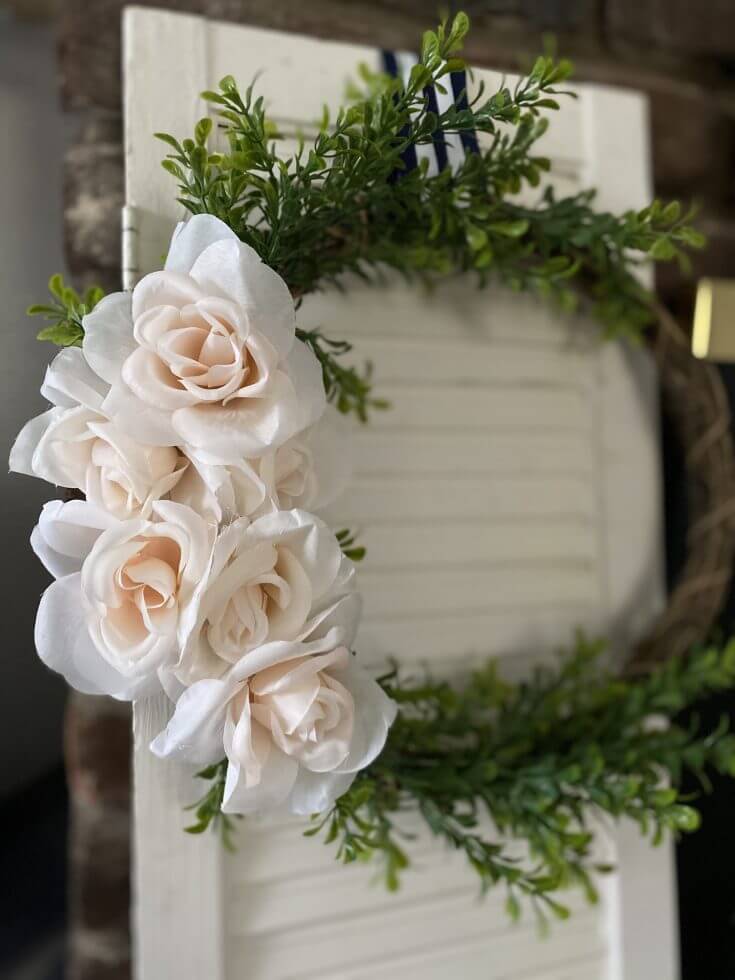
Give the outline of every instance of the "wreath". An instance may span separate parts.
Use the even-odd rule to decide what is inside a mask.
[[[615,674],[601,665],[602,642],[577,635],[557,666],[540,668],[521,684],[506,683],[490,662],[461,685],[404,675],[397,665],[377,680],[363,670],[352,649],[360,607],[355,565],[365,553],[350,529],[334,530],[314,514],[340,484],[339,413],[368,417],[390,408],[373,395],[370,372],[344,363],[348,342],[297,326],[300,298],[352,274],[373,281],[387,268],[426,283],[457,273],[473,275],[478,289],[498,282],[542,295],[562,311],[589,310],[609,337],[636,343],[653,334],[661,348],[683,350],[674,326],[635,273],[644,260],[687,262],[686,251],[704,243],[676,202],[618,214],[597,212],[592,190],[562,199],[547,187],[530,208],[514,197],[523,186],[540,187],[550,162],[535,150],[572,65],[543,55],[517,84],[467,101],[460,51],[469,20],[462,13],[423,37],[420,57],[406,80],[364,70],[334,121],[325,113],[317,138],[287,159],[279,156],[279,135],[251,85],[243,95],[230,75],[204,97],[212,106],[223,149],[210,150],[212,118],[201,119],[190,139],[157,134],[171,150],[162,164],[178,183],[178,199],[191,216],[173,234],[163,270],[146,275],[130,293],[77,292],[56,275],[50,281],[51,302],[28,310],[49,320],[38,337],[63,347],[49,366],[42,390],[53,407],[24,426],[11,452],[10,467],[72,491],[45,505],[30,541],[55,580],[40,601],[34,639],[41,659],[80,691],[132,700],[164,691],[174,704],[171,720],[150,746],[155,755],[195,764],[207,785],[187,832],[216,829],[231,848],[236,816],[279,809],[313,816],[307,834],[324,836],[344,862],[377,858],[391,890],[408,864],[400,815],[415,809],[434,835],[464,853],[485,887],[505,885],[508,913],[517,916],[527,898],[541,914],[567,915],[556,893],[573,884],[595,898],[593,831],[596,814],[633,818],[653,840],[698,826],[698,813],[680,794],[684,771],[694,772],[706,789],[708,768],[735,775],[735,740],[724,723],[708,733],[676,723],[677,713],[705,694],[735,685],[735,645],[697,645],[714,614],[701,616],[683,654],[671,629],[660,626],[631,669]],[[433,174],[415,162],[417,146],[479,132],[490,134],[487,148]],[[724,589],[732,550],[729,543],[709,572]],[[451,84],[455,103],[439,112],[433,93]]]

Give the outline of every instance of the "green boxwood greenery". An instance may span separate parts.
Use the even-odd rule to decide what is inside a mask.
[[[400,709],[383,751],[326,814],[315,817],[307,835],[322,837],[343,863],[377,861],[387,888],[397,890],[402,872],[409,866],[408,848],[397,818],[408,810],[416,810],[438,841],[463,853],[484,889],[505,885],[507,912],[516,919],[526,900],[540,917],[567,917],[563,891],[580,886],[590,901],[597,901],[596,875],[611,869],[596,862],[591,847],[600,816],[632,819],[656,845],[669,833],[690,832],[699,827],[699,813],[681,791],[684,774],[695,773],[704,791],[709,788],[708,769],[735,777],[735,740],[725,717],[712,732],[676,723],[679,714],[702,697],[735,685],[735,641],[673,660],[643,678],[622,678],[603,667],[604,644],[578,634],[572,647],[554,665],[539,667],[523,682],[507,683],[491,660],[462,686],[423,677],[403,678],[396,669],[380,680]],[[213,783],[195,809],[197,822],[188,830],[199,833],[211,826],[220,829],[231,846],[233,823],[220,809],[226,769],[225,761],[199,774]],[[490,835],[480,825],[483,817],[490,816],[495,829]],[[518,841],[528,846],[528,858],[517,859]]]
[[[528,76],[489,95],[481,89],[466,109],[453,106],[438,114],[431,111],[423,91],[428,84],[441,88],[451,72],[465,66],[459,55],[470,22],[461,12],[452,23],[424,34],[419,61],[407,83],[363,68],[348,94],[350,101],[332,121],[326,109],[315,140],[302,144],[293,156],[281,156],[278,129],[267,117],[265,102],[252,85],[242,95],[233,77],[222,78],[218,90],[202,93],[212,105],[227,147],[223,152],[210,152],[212,119],[201,119],[191,139],[157,134],[171,149],[163,164],[178,182],[179,200],[191,213],[211,213],[224,221],[285,279],[296,298],[330,284],[340,286],[346,272],[374,280],[385,266],[428,282],[455,273],[473,273],[478,287],[495,282],[545,295],[565,310],[577,310],[581,299],[610,335],[638,338],[653,318],[650,295],[633,273],[638,261],[687,261],[686,249],[702,247],[703,240],[677,202],[654,202],[643,210],[614,214],[596,210],[594,190],[559,199],[550,187],[540,188],[551,163],[535,147],[549,123],[545,112],[555,110],[573,66],[567,61],[540,56]],[[321,360],[328,391],[341,409],[365,417],[371,406],[369,377],[339,366],[337,358],[350,348],[317,332],[301,335]],[[430,176],[424,166],[405,172],[402,156],[410,146],[469,131],[485,135],[483,152],[468,155],[459,169]],[[518,204],[516,193],[526,185],[540,189],[534,206]]]

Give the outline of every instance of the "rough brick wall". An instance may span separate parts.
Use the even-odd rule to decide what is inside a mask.
[[[710,247],[695,261],[695,274],[733,275],[735,268],[735,189],[732,178],[735,155],[735,5],[729,0],[500,0],[470,0],[460,5],[472,15],[473,30],[466,54],[472,63],[521,70],[542,49],[544,33],[554,33],[559,51],[574,58],[579,79],[638,87],[650,95],[655,189],[658,195],[700,201],[699,226],[709,235]],[[129,796],[129,713],[105,700],[75,697],[68,712],[67,749],[73,812],[70,980],[124,980],[129,974],[128,934]],[[123,161],[121,137],[120,30],[121,0],[66,0],[59,19],[61,84],[65,106],[83,114],[83,129],[66,162],[66,245],[69,267],[81,283],[96,281],[108,289],[119,288],[120,240],[119,211],[123,195]],[[207,14],[212,17],[396,48],[410,48],[436,17],[437,0],[293,0],[158,0],[155,6]],[[692,284],[671,268],[659,277],[659,292],[683,318],[690,315]]]
[[[70,870],[69,915],[70,921],[67,977],[71,980],[127,980],[130,976],[130,943],[129,920],[130,890],[130,745],[131,717],[130,706],[110,699],[91,697],[75,693],[69,699],[66,718],[65,747],[71,811],[69,853]]]

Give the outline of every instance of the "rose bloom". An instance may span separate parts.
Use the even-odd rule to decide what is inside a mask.
[[[82,693],[106,694],[125,700],[147,696],[161,689],[159,670],[178,655],[186,613],[207,570],[216,530],[187,506],[163,500],[152,505],[152,520],[137,518],[120,522],[88,502],[47,503],[31,539],[34,549],[51,573],[60,576],[44,593],[37,613],[35,639],[40,658]]]
[[[284,809],[300,815],[323,811],[348,789],[358,771],[371,763],[384,746],[388,731],[396,715],[396,706],[373,679],[360,669],[343,642],[341,629],[330,630],[322,639],[310,642],[273,641],[248,652],[222,679],[201,680],[182,693],[168,727],[151,743],[152,752],[161,757],[171,757],[204,766],[218,761],[225,755],[228,762],[222,809],[230,813],[251,813]]]
[[[164,269],[144,277],[130,294],[108,295],[84,320],[84,353],[93,370],[112,387],[104,402],[105,413],[131,437],[146,444],[192,447],[225,464],[263,455],[314,423],[322,413],[326,403],[320,368],[314,355],[295,335],[294,305],[286,283],[222,222],[210,215],[197,215],[176,229]]]
[[[275,449],[258,458],[244,459],[229,465],[223,465],[204,451],[189,451],[190,465],[175,489],[173,496],[219,523],[239,516],[256,518],[272,511],[298,509],[317,512],[334,501],[346,489],[351,473],[351,452],[344,419],[329,405],[319,422]]]
[[[252,522],[242,518],[223,528],[214,545],[211,564],[199,588],[195,605],[187,613],[190,621],[180,660],[166,671],[185,687],[201,679],[221,676],[253,649],[274,641],[298,641],[316,639],[338,625],[347,644],[353,641],[360,610],[360,597],[356,591],[354,565],[343,554],[335,535],[320,519],[302,510],[270,513]]]
[[[168,495],[176,485],[187,467],[187,461],[173,447],[158,447],[137,443],[119,429],[101,409],[109,388],[89,367],[80,349],[68,348],[60,352],[49,367],[41,391],[55,407],[26,423],[10,453],[10,470],[46,479],[54,485],[81,490],[89,500],[120,519],[136,516],[149,516],[154,501]]]

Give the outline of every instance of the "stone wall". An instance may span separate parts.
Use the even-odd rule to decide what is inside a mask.
[[[469,0],[461,5],[474,19],[466,57],[473,63],[512,70],[523,69],[542,48],[544,35],[553,33],[560,52],[576,60],[576,78],[641,88],[650,95],[655,191],[659,195],[700,202],[699,227],[710,237],[709,249],[695,260],[695,274],[732,275],[735,270],[735,188],[732,177],[735,148],[735,8],[730,0],[482,0]],[[67,751],[73,807],[71,980],[122,980],[129,975],[128,943],[129,713],[106,701],[74,697],[68,718]],[[109,289],[119,288],[120,244],[119,210],[123,199],[123,159],[121,138],[120,27],[121,0],[66,0],[60,15],[60,70],[64,106],[82,114],[82,132],[66,159],[66,248],[70,269],[80,283],[97,282]],[[394,48],[410,48],[436,17],[437,0],[236,0],[159,0],[155,6],[206,14],[212,17]],[[659,277],[659,292],[683,319],[690,317],[693,283],[669,267]]]

